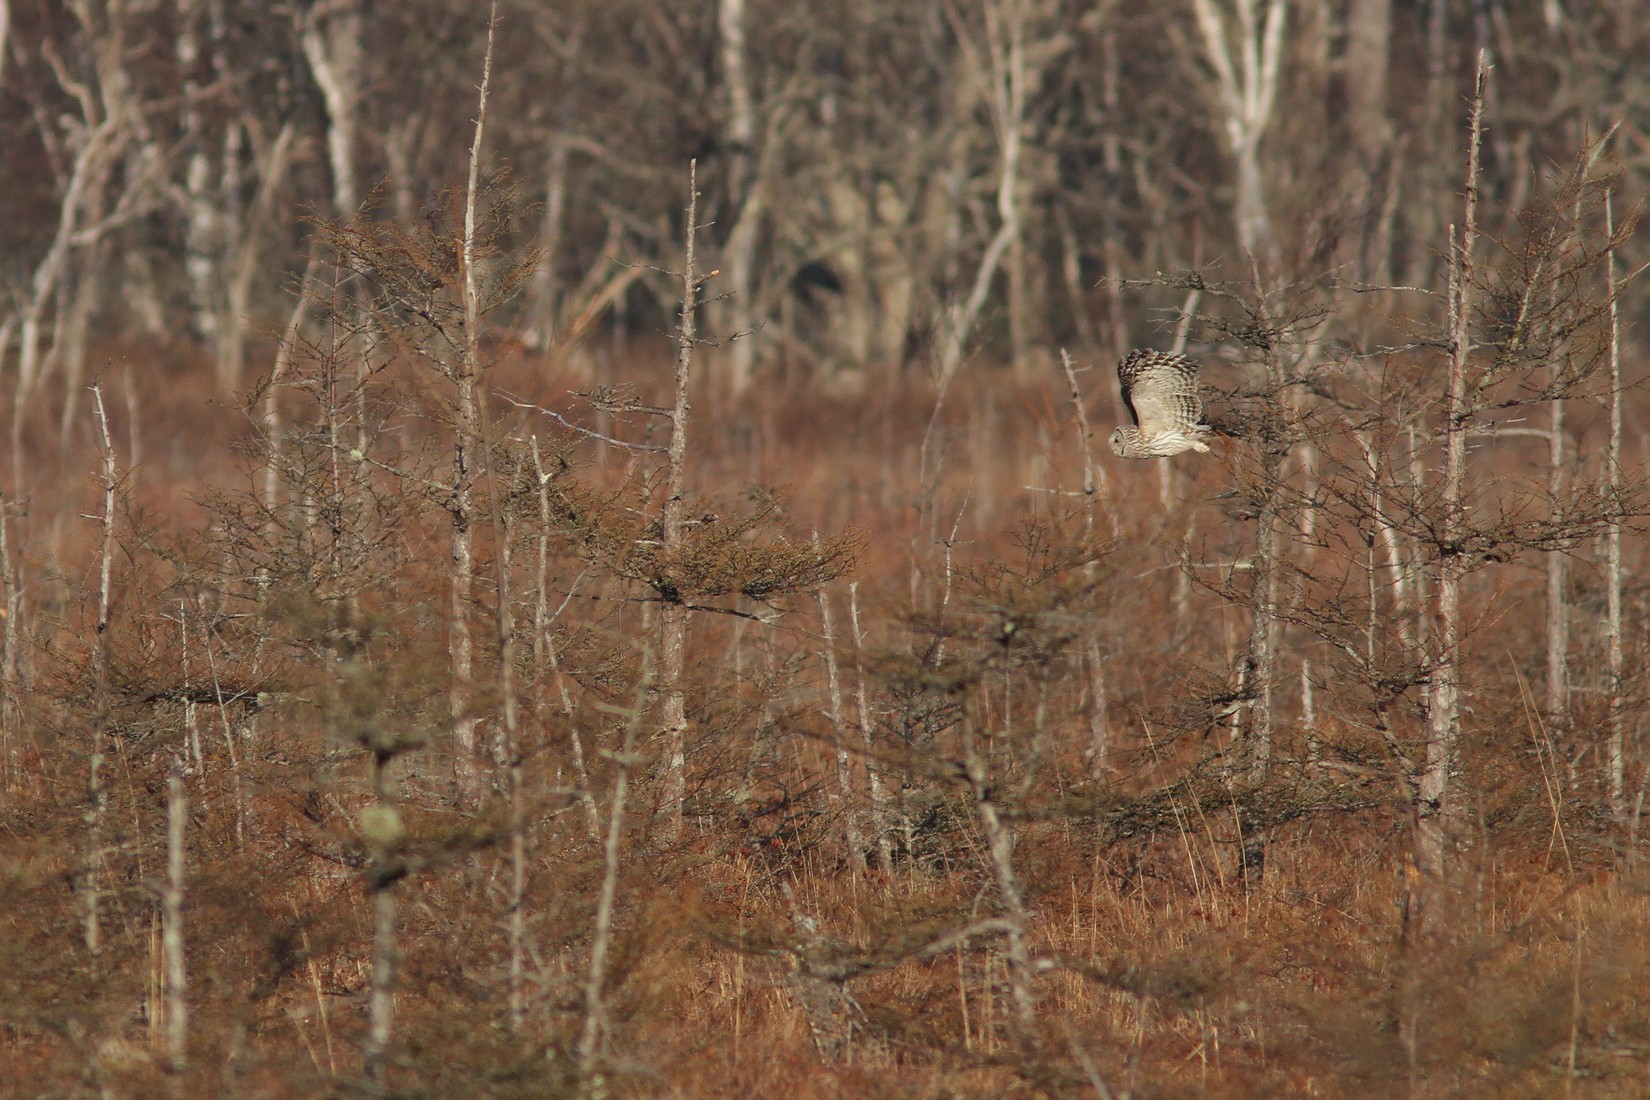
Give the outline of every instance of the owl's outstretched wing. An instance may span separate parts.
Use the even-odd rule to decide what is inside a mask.
[[[1118,372],[1123,399],[1143,436],[1149,438],[1167,431],[1195,432],[1202,414],[1198,363],[1184,355],[1150,350],[1135,350],[1120,362]]]

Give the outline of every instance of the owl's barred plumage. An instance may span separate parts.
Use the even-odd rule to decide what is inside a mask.
[[[1137,426],[1118,427],[1109,440],[1113,450],[1119,457],[1137,459],[1173,456],[1188,450],[1207,453],[1210,449],[1203,437],[1212,430],[1203,422],[1198,363],[1182,354],[1142,349],[1130,352],[1117,366],[1122,396]]]

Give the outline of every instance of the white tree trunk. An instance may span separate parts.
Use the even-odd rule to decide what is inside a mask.
[[[175,760],[168,779],[166,876],[161,890],[162,928],[162,955],[166,1020],[166,1046],[168,1059],[174,1072],[184,1069],[187,1062],[188,1011],[187,984],[183,929],[183,909],[185,893],[185,843],[188,804],[181,768]]]
[[[725,351],[728,390],[736,397],[746,392],[755,366],[755,344],[752,336],[734,337],[753,328],[756,246],[764,205],[755,170],[756,115],[749,73],[745,0],[718,0],[718,20],[722,74],[728,97],[728,119],[725,136],[729,151],[728,199],[735,213],[722,261],[729,280],[729,297],[723,314],[721,340],[731,340]]]
[[[1014,356],[1023,354],[1025,272],[1015,269],[1021,258],[1024,133],[1027,127],[1028,101],[1043,70],[1070,47],[1070,40],[1054,32],[1039,41],[1035,62],[1028,62],[1026,40],[1031,12],[1024,0],[983,0],[986,35],[984,55],[965,38],[961,43],[968,71],[959,79],[980,84],[979,97],[990,111],[998,151],[995,202],[998,225],[980,257],[968,294],[946,308],[939,353],[941,381],[950,379],[962,361],[998,273],[1006,259],[1009,263],[1010,319],[1015,341]]]
[[[471,798],[479,795],[479,767],[476,718],[470,713],[473,675],[473,642],[470,621],[470,606],[475,574],[473,555],[474,489],[477,471],[485,460],[482,416],[478,386],[482,352],[480,334],[481,316],[475,233],[480,183],[480,164],[490,83],[495,20],[490,18],[478,108],[469,160],[460,260],[464,332],[456,369],[453,490],[450,504],[452,560],[449,616],[450,708],[455,740],[455,786],[460,797]]]
[[[1434,647],[1422,768],[1416,784],[1415,864],[1422,878],[1421,929],[1425,930],[1435,915],[1446,868],[1446,828],[1450,814],[1448,782],[1460,729],[1460,674],[1461,638],[1460,585],[1466,566],[1460,547],[1466,528],[1465,504],[1467,429],[1471,414],[1467,390],[1472,346],[1469,327],[1473,275],[1472,252],[1475,236],[1485,60],[1480,54],[1477,89],[1471,109],[1463,226],[1458,238],[1451,229],[1449,303],[1450,315],[1448,381],[1444,417],[1444,467],[1441,485],[1437,575],[1433,593]]]
[[[212,166],[207,132],[201,110],[202,83],[200,77],[203,64],[199,0],[177,0],[178,35],[176,52],[183,79],[181,130],[185,149],[184,208],[184,269],[190,293],[191,326],[197,338],[208,343],[216,342],[221,305],[218,271],[221,207],[211,188]]]
[[[690,408],[688,396],[697,331],[700,279],[696,266],[697,161],[690,162],[689,197],[685,213],[684,264],[682,274],[682,299],[678,332],[664,499],[660,525],[660,555],[667,569],[673,569],[675,556],[681,552],[686,488],[686,429]],[[685,662],[689,610],[679,593],[674,599],[666,595],[660,609],[660,737],[665,755],[661,796],[666,815],[665,834],[672,841],[681,835],[686,790],[685,767]]]
[[[300,33],[304,53],[326,107],[328,119],[326,143],[333,185],[334,216],[349,219],[357,213],[360,203],[356,154],[363,70],[363,16],[360,9],[352,5],[316,7],[301,15]]]
[[[1264,17],[1257,17],[1256,0],[1229,0],[1230,8],[1218,8],[1215,0],[1193,0],[1193,7],[1209,64],[1213,68],[1226,139],[1235,167],[1234,222],[1239,241],[1245,252],[1267,262],[1275,258],[1276,244],[1269,216],[1259,146],[1272,117],[1280,75],[1287,0],[1265,0]],[[1226,10],[1236,25],[1236,42],[1228,40]]]
[[[1607,617],[1608,683],[1606,693],[1609,716],[1606,762],[1606,784],[1615,819],[1620,822],[1626,819],[1625,776],[1626,715],[1625,710],[1623,630],[1622,524],[1620,518],[1613,515],[1607,528]],[[1607,284],[1610,295],[1609,316],[1610,389],[1609,394],[1609,434],[1607,454],[1607,476],[1612,499],[1618,499],[1622,488],[1621,446],[1622,412],[1619,310],[1615,269],[1615,250],[1611,248],[1606,257]],[[1613,206],[1606,195],[1606,233],[1614,237]]]
[[[1568,560],[1565,553],[1556,551],[1545,554],[1546,580],[1546,672],[1544,713],[1550,726],[1560,729],[1568,725],[1570,704],[1569,695],[1568,653],[1570,636],[1570,609],[1568,595]],[[1559,507],[1567,490],[1564,399],[1550,401],[1548,493],[1553,507]]]
[[[836,810],[842,825],[842,834],[847,866],[856,873],[864,871],[866,866],[864,847],[859,824],[860,815],[854,791],[851,762],[849,754],[833,618],[827,593],[822,587],[815,593],[820,612],[823,641],[823,655],[827,676],[828,715],[833,731],[833,746],[837,775]],[[818,547],[817,533],[813,543]]]

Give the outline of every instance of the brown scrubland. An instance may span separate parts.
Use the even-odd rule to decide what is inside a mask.
[[[1633,3],[1576,15],[1481,5],[1192,0],[1168,29],[1153,5],[981,0],[803,18],[784,4],[610,5],[497,7],[407,7],[72,4],[0,6],[4,125],[53,166],[49,181],[0,166],[20,211],[0,353],[0,1094],[35,1097],[1642,1097],[1650,1086],[1650,870],[1644,859],[1649,421],[1636,229],[1643,174]],[[1113,457],[1118,352],[1140,343],[1200,359],[1213,451],[1144,462]],[[385,121],[373,96],[416,62],[446,93],[424,118]],[[1174,46],[1200,105],[1195,139],[1146,116],[1191,107],[1143,78]],[[589,118],[613,117],[609,131],[521,99],[521,76],[542,77]],[[245,177],[216,187],[189,151],[229,148]],[[794,113],[850,134],[834,160]],[[1558,93],[1602,57],[1615,85]],[[1563,65],[1512,49],[1549,38]],[[254,31],[290,71],[259,67]],[[261,119],[265,83],[291,108]],[[423,12],[431,41],[396,39]]]

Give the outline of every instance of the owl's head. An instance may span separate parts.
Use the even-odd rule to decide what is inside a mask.
[[[1137,428],[1123,426],[1115,429],[1109,438],[1109,444],[1114,454],[1120,457],[1135,457],[1133,441],[1138,439],[1139,433]]]

